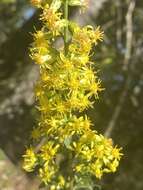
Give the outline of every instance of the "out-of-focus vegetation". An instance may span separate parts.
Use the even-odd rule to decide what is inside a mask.
[[[142,46],[143,42],[143,27],[142,23],[143,19],[143,2],[139,0],[99,0],[101,1],[93,0],[90,5],[88,13],[79,18],[77,9],[71,10],[71,17],[75,20],[79,20],[81,24],[89,23],[95,25],[101,25],[105,33],[104,43],[99,48],[95,48],[96,58],[95,68],[99,69],[99,74],[102,78],[106,91],[102,93],[102,97],[95,106],[95,110],[93,109],[88,112],[100,132],[105,132],[107,136],[112,136],[115,142],[123,146],[125,156],[121,164],[119,172],[114,176],[110,176],[101,181],[103,189],[122,189],[126,190],[130,189],[139,190],[143,190],[143,169],[142,162],[143,158],[142,147],[143,139],[142,141],[143,123],[142,119],[143,111],[143,101],[142,97],[143,89],[143,62],[142,58],[143,48]],[[22,187],[17,187],[12,184],[13,178],[7,174],[8,170],[19,172],[19,167],[20,159],[27,141],[29,133],[34,124],[35,113],[33,109],[33,86],[38,76],[38,71],[35,65],[33,64],[28,56],[28,49],[32,41],[32,37],[31,33],[34,31],[34,27],[41,28],[38,19],[39,12],[30,6],[28,1],[22,0],[18,0],[11,3],[4,3],[0,0],[0,74],[0,147],[3,155],[8,155],[0,161],[0,176],[4,176],[0,182],[0,189],[27,190],[26,184],[36,185],[35,190],[38,185],[38,181],[33,181],[33,177],[26,177],[21,170],[19,175],[22,178],[14,177]],[[10,180],[6,181],[7,187],[2,186],[5,177]],[[8,162],[13,168],[6,167]],[[21,181],[25,181],[24,185]]]
[[[1,0],[0,4],[1,3],[14,3],[16,1],[14,0]]]

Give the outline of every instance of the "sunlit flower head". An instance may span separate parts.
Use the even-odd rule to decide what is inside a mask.
[[[58,35],[61,28],[62,21],[61,20],[62,13],[58,12],[55,11],[55,10],[48,7],[49,8],[44,9],[44,11],[41,17],[41,21],[42,19],[45,23],[45,24],[50,31],[55,35]]]

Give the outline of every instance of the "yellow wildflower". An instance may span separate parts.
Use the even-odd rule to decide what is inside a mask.
[[[43,32],[45,31],[40,30],[39,31],[35,31],[37,32],[33,34],[34,40],[34,44],[33,42],[34,48],[37,47],[37,48],[42,47],[47,47],[48,49],[50,42],[48,40],[48,36],[47,38],[48,34],[48,33]]]
[[[47,144],[42,146],[40,150],[41,151],[40,156],[45,162],[46,160],[46,162],[48,165],[50,160],[51,161],[56,154],[59,147],[59,145],[54,146],[53,143],[54,142],[48,142]]]
[[[41,132],[39,128],[34,128],[31,134],[31,138],[35,140],[39,139],[41,135]]]
[[[98,92],[102,91],[103,89],[101,86],[101,82],[99,79],[96,83],[95,81],[90,84],[88,88],[89,91],[88,95],[89,97],[94,95],[96,99],[97,97],[98,99]]]
[[[27,149],[25,155],[23,155],[24,159],[23,168],[28,172],[29,172],[33,171],[36,165],[36,163],[37,159],[33,149],[30,147],[31,148]]]
[[[42,181],[46,184],[47,184],[51,181],[52,177],[55,175],[55,168],[51,166],[47,166],[43,168],[40,168],[39,171],[39,175]]]
[[[113,147],[112,153],[113,157],[120,160],[120,159],[123,154],[121,152],[122,148],[117,148],[117,145],[114,149]]]
[[[58,180],[59,180],[58,184],[60,187],[64,187],[65,183],[66,183],[64,177],[61,175],[60,175]]]
[[[80,164],[76,166],[75,169],[77,172],[81,172],[83,170],[84,164]]]
[[[119,164],[119,161],[116,159],[114,159],[113,162],[112,161],[109,165],[109,170],[110,168],[111,172],[115,172],[116,171]]]
[[[48,28],[53,34],[54,35],[56,36],[59,35],[59,32],[61,28],[61,26],[63,22],[62,20],[61,22],[61,19],[62,13],[57,12],[53,9],[49,8],[49,6],[46,8],[45,8],[43,13],[41,17],[41,20],[43,20]]]
[[[116,146],[114,148],[112,141],[99,134],[91,128],[92,124],[84,112],[82,117],[80,113],[93,106],[93,96],[98,99],[98,93],[102,90],[101,83],[97,76],[97,72],[94,71],[93,66],[93,62],[91,62],[91,51],[93,46],[103,39],[103,33],[98,26],[95,30],[92,26],[87,26],[81,27],[74,23],[65,20],[61,11],[62,7],[61,5],[66,3],[62,0],[52,0],[48,1],[36,0],[31,0],[32,4],[43,9],[42,10],[41,19],[44,25],[41,30],[38,31],[33,35],[34,39],[31,50],[31,57],[37,65],[39,63],[40,75],[35,88],[35,94],[37,106],[40,115],[38,121],[38,126],[34,128],[31,135],[34,143],[43,140],[38,146],[38,150],[34,151],[32,147],[28,148],[24,156],[24,163],[23,168],[29,172],[33,171],[35,167],[39,170],[38,174],[44,184],[47,185],[49,190],[70,189],[72,180],[74,186],[79,181],[84,181],[82,177],[87,175],[87,179],[92,180],[93,176],[100,179],[104,173],[115,172],[119,164],[122,154],[121,149]],[[70,32],[72,37],[67,41],[64,37],[65,46],[65,50],[63,47],[57,48],[56,43],[57,38],[66,36]],[[70,6],[86,6],[88,0],[80,0],[72,1],[68,1]],[[65,164],[65,169],[62,165]],[[69,29],[68,31],[64,29]]]
[[[95,30],[93,38],[94,39],[94,43],[97,43],[98,39],[100,41],[104,40],[103,39],[104,32],[100,30],[100,27],[97,27]]]

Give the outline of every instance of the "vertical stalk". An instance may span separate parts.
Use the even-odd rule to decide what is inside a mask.
[[[64,47],[65,55],[67,55],[68,49],[68,0],[65,0],[64,5],[64,18],[66,21],[66,25],[64,29]]]
[[[66,25],[64,29],[64,47],[65,57],[67,55],[68,51],[68,0],[65,0],[64,3],[64,18],[66,21]],[[71,180],[69,189],[72,190],[73,190],[73,185],[74,181],[73,176],[72,167],[70,169],[72,170],[68,171],[72,174],[70,174],[71,176]],[[72,163],[73,160],[72,153],[69,157],[69,166],[72,166]]]
[[[64,18],[66,21],[66,25],[64,29],[64,45],[65,57],[67,55],[68,51],[68,0],[65,0],[64,5]],[[73,190],[73,184],[74,180],[73,177],[72,168],[69,168],[72,170],[68,172],[72,173],[71,174],[71,180],[69,189],[72,190]],[[71,154],[69,157],[69,166],[72,166],[72,161],[73,159]]]

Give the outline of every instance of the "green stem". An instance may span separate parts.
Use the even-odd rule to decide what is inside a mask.
[[[66,21],[66,25],[64,29],[64,45],[65,55],[67,55],[68,49],[68,0],[65,0],[64,5],[64,18]]]

